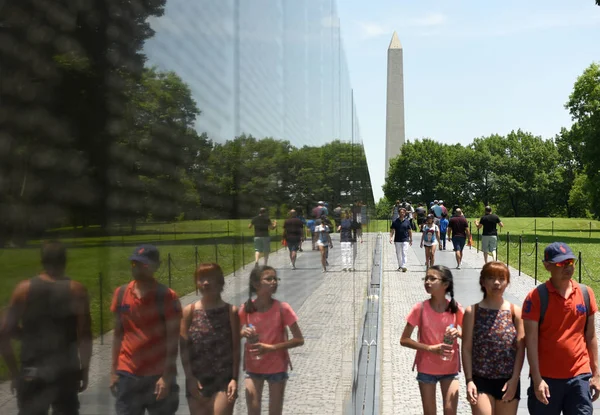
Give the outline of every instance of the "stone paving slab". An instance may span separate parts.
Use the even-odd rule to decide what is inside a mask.
[[[271,255],[268,263],[277,269],[281,282],[276,298],[289,303],[298,315],[300,327],[305,337],[305,346],[290,351],[293,367],[287,387],[284,408],[285,414],[342,414],[345,401],[350,398],[352,380],[353,360],[356,349],[356,342],[363,316],[363,304],[371,267],[374,242],[377,234],[365,234],[363,243],[358,242],[358,252],[355,272],[342,272],[339,239],[339,233],[332,236],[334,247],[330,252],[328,273],[321,273],[319,252],[311,250],[310,243],[303,245],[304,251],[298,255],[297,270],[291,270],[287,251],[281,250]],[[100,339],[95,339],[90,371],[90,384],[88,390],[80,395],[82,415],[102,415],[114,413],[114,400],[108,389],[112,332],[104,335],[104,344],[100,344]],[[247,300],[247,290],[250,265],[227,277],[223,297],[225,301],[238,305]],[[11,415],[17,413],[16,401],[10,392],[8,381],[0,385],[0,414]],[[236,403],[235,414],[247,414],[241,375],[239,397]],[[186,401],[182,387],[179,414],[188,413]],[[187,305],[198,298],[194,293],[181,297],[182,304]],[[263,394],[263,413],[267,413],[268,403],[268,387]],[[184,382],[180,366],[178,383],[183,386]]]
[[[383,340],[382,389],[381,402],[383,415],[390,414],[422,415],[422,406],[415,372],[411,372],[416,351],[400,346],[399,342],[408,313],[414,304],[427,298],[421,279],[424,275],[424,250],[419,247],[421,235],[415,234],[413,246],[409,250],[408,273],[396,272],[398,266],[393,245],[384,242],[383,312]],[[463,260],[461,270],[457,270],[451,242],[445,251],[437,251],[436,256],[436,263],[445,265],[452,269],[455,282],[455,296],[458,302],[465,307],[480,301],[482,296],[478,282],[480,270],[484,263],[482,253],[466,247],[463,253]],[[511,267],[511,282],[504,296],[513,303],[522,304],[527,293],[536,286],[533,278]],[[526,360],[521,375],[521,397],[518,414],[527,414],[527,388],[529,384],[528,374],[529,368]],[[466,400],[466,391],[464,373],[459,373],[460,386],[458,414],[470,414],[471,410]],[[442,412],[441,395],[438,388],[437,401],[438,413]],[[600,334],[600,319],[596,319],[596,330]],[[600,401],[594,403],[594,410],[600,409]],[[544,282],[548,278],[543,274]]]

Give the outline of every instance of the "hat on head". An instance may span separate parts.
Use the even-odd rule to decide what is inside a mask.
[[[318,201],[318,205],[322,205],[325,203],[322,201]]]
[[[443,200],[438,200],[440,201],[437,203],[442,204],[445,202]]]
[[[576,257],[573,252],[571,248],[565,243],[561,242],[554,242],[547,246],[544,251],[544,262],[550,262],[554,263],[561,262],[568,259],[575,259]]]
[[[158,264],[160,261],[159,251],[154,245],[144,244],[136,247],[133,253],[129,258],[130,261],[134,261],[139,262],[145,264]]]

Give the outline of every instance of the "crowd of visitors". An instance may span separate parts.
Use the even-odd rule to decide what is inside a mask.
[[[458,372],[465,371],[466,397],[474,414],[516,414],[520,398],[520,374],[527,354],[531,374],[526,403],[531,414],[593,414],[592,404],[600,395],[600,375],[595,325],[596,299],[592,289],[572,280],[576,256],[568,245],[559,241],[545,247],[543,263],[551,278],[529,292],[521,308],[504,297],[511,278],[508,267],[494,260],[495,238],[487,240],[487,256],[478,280],[483,299],[465,308],[455,300],[454,276],[448,267],[435,264],[435,249],[444,249],[443,239],[452,240],[459,270],[462,250],[471,236],[461,209],[455,206],[449,221],[442,201],[436,201],[420,226],[427,267],[423,281],[426,299],[413,305],[400,339],[400,345],[417,350],[414,362],[424,415],[436,414],[436,388],[440,383],[444,415],[456,414],[459,397]],[[180,387],[177,383],[177,360],[179,356],[185,377],[184,393],[191,414],[232,414],[237,397],[240,363],[243,369],[245,397],[249,415],[260,415],[265,380],[269,389],[269,414],[281,414],[291,361],[288,350],[305,344],[295,311],[286,303],[275,299],[279,282],[277,271],[268,265],[269,231],[277,226],[263,208],[248,226],[255,228],[256,261],[248,280],[248,300],[238,307],[221,299],[226,279],[218,263],[201,263],[192,277],[201,297],[183,309],[175,292],[155,279],[161,262],[158,248],[148,244],[137,247],[129,258],[132,280],[114,290],[111,309],[115,319],[109,389],[116,398],[115,410],[118,415],[175,414],[179,406]],[[42,244],[41,255],[43,273],[16,286],[0,327],[0,350],[13,381],[20,411],[23,415],[48,413],[79,414],[79,393],[87,388],[92,347],[89,295],[83,285],[66,277],[66,246],[55,241]],[[341,209],[335,227],[327,217],[327,206],[320,201],[307,222],[299,209],[291,209],[284,225],[284,240],[290,252],[291,267],[295,270],[296,254],[314,220],[314,244],[319,247],[322,269],[326,272],[332,232],[339,231],[343,270],[354,270],[360,224],[353,209]],[[407,252],[416,229],[412,207],[399,205],[390,230],[390,243],[394,243],[400,271],[407,271]],[[502,221],[488,207],[477,225],[491,238]],[[21,341],[19,363],[10,341],[13,337]],[[266,265],[257,265],[262,252]],[[416,339],[411,336],[418,329]]]

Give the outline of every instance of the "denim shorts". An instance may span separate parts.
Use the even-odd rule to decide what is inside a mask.
[[[419,382],[426,384],[435,384],[442,381],[447,379],[452,380],[458,379],[458,373],[453,374],[439,375],[432,375],[420,372],[419,371],[416,380]]]
[[[279,383],[288,380],[289,376],[287,372],[282,372],[270,374],[263,374],[247,372],[245,377],[257,380],[261,380],[266,381],[270,383]]]
[[[466,237],[452,236],[453,250],[462,252],[465,246],[466,242]]]

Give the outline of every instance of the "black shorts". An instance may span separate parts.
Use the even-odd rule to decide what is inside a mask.
[[[18,380],[17,387],[17,402],[20,414],[47,414],[51,407],[54,413],[73,415],[79,414],[79,404],[78,393],[80,378],[80,373],[76,372],[68,374],[59,375],[57,379],[52,381],[45,381],[38,378],[28,378],[22,377]]]
[[[475,376],[473,376],[473,381],[477,387],[478,393],[483,393],[487,394],[491,396],[497,400],[501,400],[504,393],[502,390],[509,378],[501,379],[491,379]],[[520,400],[520,381],[519,381],[515,395],[514,399]]]
[[[219,392],[226,392],[229,384],[232,378],[231,373],[224,374],[211,376],[202,375],[196,377],[199,381],[203,388],[200,391],[201,395],[206,398],[210,398]],[[190,398],[191,396],[189,391],[186,387],[186,397]]]

